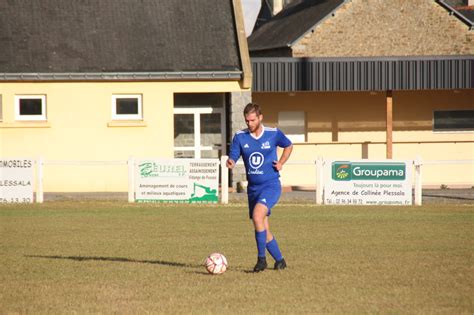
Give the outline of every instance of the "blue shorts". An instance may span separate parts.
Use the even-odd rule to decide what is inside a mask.
[[[248,199],[249,209],[249,216],[252,220],[253,211],[257,203],[263,204],[267,207],[268,211],[267,216],[271,216],[271,208],[275,206],[279,199],[281,195],[281,184],[279,178],[263,184],[257,185],[249,185],[247,188]]]

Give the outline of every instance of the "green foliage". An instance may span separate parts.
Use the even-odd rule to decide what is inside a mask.
[[[372,207],[347,207],[282,204],[273,209],[271,224],[289,266],[285,271],[268,270],[259,274],[250,273],[256,260],[255,240],[245,204],[229,205],[181,205],[127,204],[116,202],[53,202],[40,205],[0,205],[0,313],[7,313],[219,313],[474,313],[474,300],[472,264],[474,241],[474,211],[472,206]],[[213,252],[222,252],[229,259],[229,270],[221,276],[209,276],[201,264],[206,256]]]

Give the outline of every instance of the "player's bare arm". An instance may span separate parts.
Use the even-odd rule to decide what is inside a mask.
[[[289,158],[291,154],[293,147],[293,145],[287,146],[289,147],[284,148],[281,156],[279,160],[280,161],[273,161],[274,166],[277,171],[279,171],[281,170],[283,166]]]

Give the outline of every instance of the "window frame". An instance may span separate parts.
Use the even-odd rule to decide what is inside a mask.
[[[305,143],[307,140],[307,114],[305,111],[301,110],[293,110],[291,111],[279,111],[278,114],[277,118],[278,128],[283,131],[288,138],[294,143]],[[303,127],[303,132],[299,134],[291,134],[284,131],[280,125],[280,115],[284,113],[302,113],[303,115],[303,124],[302,129]]]
[[[47,121],[46,108],[46,95],[42,94],[37,94],[33,95],[15,95],[15,120],[18,121]],[[20,100],[22,99],[41,99],[41,115],[21,115],[20,112]]]
[[[446,112],[465,111],[470,111],[474,112],[474,110],[472,109],[442,109],[438,110],[433,110],[432,113],[432,132],[435,133],[474,133],[474,128],[472,129],[436,129],[435,126],[435,113],[438,112]]]
[[[112,120],[116,120],[120,121],[127,120],[143,120],[143,101],[142,103],[143,98],[142,94],[113,94],[112,97],[111,105],[112,109]],[[117,114],[117,101],[118,99],[122,99],[125,98],[133,98],[138,100],[138,113],[136,114]]]
[[[193,118],[194,123],[193,127],[194,131],[194,146],[174,146],[174,152],[181,151],[193,152],[195,160],[201,158],[202,152],[211,151],[215,149],[220,150],[222,155],[226,154],[226,142],[225,113],[225,106],[221,107],[223,108],[218,107],[198,106],[192,107],[185,106],[181,107],[174,107],[173,112],[173,116],[177,114],[188,114],[193,115],[194,119]],[[203,146],[201,142],[201,114],[220,114],[222,135],[221,138],[221,145],[213,146]]]

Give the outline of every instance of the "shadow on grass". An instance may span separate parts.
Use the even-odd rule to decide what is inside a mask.
[[[231,267],[233,268],[228,268],[226,272],[230,271],[229,270],[233,272],[238,272],[248,274],[252,274],[254,273],[253,270],[249,270],[242,267]],[[213,275],[206,271],[188,271],[188,273],[189,273],[206,276],[216,276],[218,275]],[[202,267],[204,266],[199,266]]]
[[[139,260],[120,257],[108,257],[86,256],[56,256],[58,255],[53,256],[33,255],[25,255],[25,257],[31,258],[54,259],[64,260],[83,261],[95,261],[118,262],[132,263],[153,264],[176,267],[195,268],[202,268],[203,264],[189,264],[174,262],[158,260]]]

